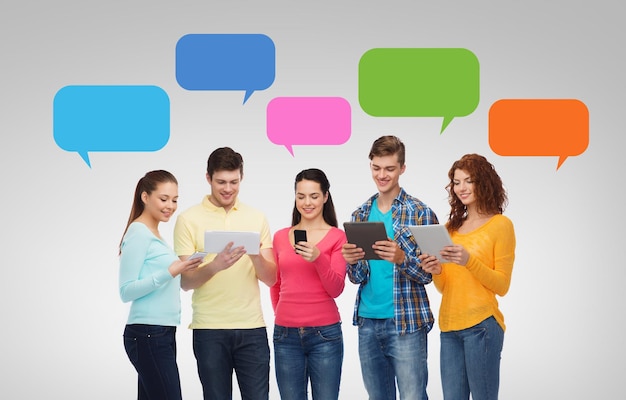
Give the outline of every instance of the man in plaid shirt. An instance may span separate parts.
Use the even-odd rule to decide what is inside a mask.
[[[382,260],[364,260],[364,250],[349,243],[343,246],[342,252],[347,264],[347,273],[351,282],[360,285],[357,293],[353,320],[353,324],[358,326],[359,354],[363,379],[370,400],[396,400],[396,385],[401,399],[424,400],[428,398],[426,391],[428,377],[427,364],[427,334],[433,326],[434,319],[424,285],[432,281],[431,275],[423,270],[418,259],[419,249],[407,225],[437,224],[438,220],[434,212],[420,200],[407,194],[399,183],[399,177],[405,170],[405,147],[401,140],[394,136],[382,136],[373,143],[369,154],[371,174],[379,191],[352,213],[352,221],[383,221],[387,231],[388,241],[377,241],[373,247]]]

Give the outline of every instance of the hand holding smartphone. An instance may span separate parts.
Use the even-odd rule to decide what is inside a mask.
[[[294,245],[298,243],[303,241],[305,242],[307,241],[307,237],[306,230],[301,230],[295,229],[294,232]]]

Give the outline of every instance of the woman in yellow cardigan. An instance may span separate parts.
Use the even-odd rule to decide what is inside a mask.
[[[475,154],[467,154],[453,164],[448,174],[450,181],[447,187],[451,209],[449,219],[446,225],[454,244],[443,249],[440,253],[449,263],[440,263],[434,255],[420,254],[422,268],[433,275],[433,281],[442,298],[439,314],[440,340],[440,365],[444,399],[457,400],[469,399],[471,394],[473,400],[489,400],[498,399],[500,363],[505,327],[503,314],[499,309],[496,295],[504,296],[509,288],[514,259],[516,241],[512,222],[502,214],[507,202],[507,196],[501,180],[493,166],[485,157]]]

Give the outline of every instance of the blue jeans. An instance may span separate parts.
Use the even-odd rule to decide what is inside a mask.
[[[242,400],[267,400],[269,396],[269,368],[270,354],[266,327],[251,329],[193,329],[193,348],[205,400],[230,400],[232,396],[232,375],[234,370],[236,374]]]
[[[338,400],[344,350],[341,324],[337,323],[329,326],[292,328],[275,325],[273,337],[274,346],[276,378],[282,400],[308,400],[307,393],[308,382],[310,378],[313,400]]]
[[[408,400],[428,400],[426,389],[428,377],[427,360],[427,333],[425,329],[421,329],[415,332],[401,335],[396,331],[395,319],[374,319],[358,317],[359,354],[363,379],[370,400],[396,400],[396,383],[401,399]]]
[[[504,334],[503,330],[493,316],[472,327],[458,331],[442,332],[440,336],[441,346],[440,359],[441,375],[444,398],[454,400],[466,400],[470,398],[470,392],[473,400],[494,400],[498,399],[500,363]]]
[[[175,339],[176,327],[138,324],[127,324],[123,334],[125,351],[138,374],[138,400],[180,400],[182,396],[178,369],[176,361],[176,343]]]

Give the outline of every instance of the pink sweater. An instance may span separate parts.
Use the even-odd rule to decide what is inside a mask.
[[[273,249],[277,266],[277,282],[270,289],[272,303],[275,313],[275,324],[287,327],[307,327],[331,325],[340,321],[340,315],[334,299],[342,293],[345,283],[346,263],[341,253],[341,246],[346,243],[346,237],[344,231],[333,227],[317,245],[321,255],[313,262],[308,262],[296,253],[289,240],[289,234],[290,228],[284,228],[275,233],[273,240]]]

